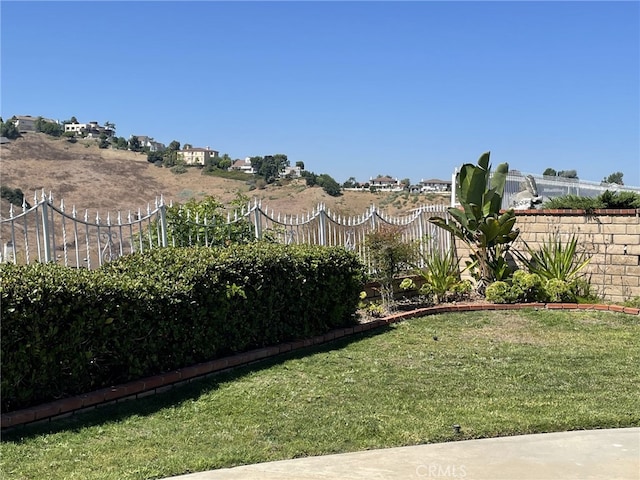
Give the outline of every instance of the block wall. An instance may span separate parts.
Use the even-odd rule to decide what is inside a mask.
[[[535,210],[517,211],[516,227],[520,229],[520,236],[513,246],[520,251],[526,252],[523,241],[536,250],[551,235],[556,235],[563,240],[568,240],[575,234],[578,239],[578,251],[587,253],[592,259],[585,270],[590,279],[592,287],[599,297],[611,302],[620,303],[635,297],[640,297],[640,209],[631,210],[597,210],[593,213],[587,213],[582,210]],[[458,253],[461,258],[461,266],[468,258],[469,251],[464,244],[458,241],[457,245]]]

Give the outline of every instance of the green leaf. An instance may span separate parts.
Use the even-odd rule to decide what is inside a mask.
[[[491,183],[490,188],[495,191],[498,196],[502,198],[504,193],[504,189],[506,182],[509,169],[508,163],[503,163],[498,165],[491,179]]]
[[[487,171],[489,170],[489,166],[490,152],[484,152],[480,157],[477,162],[479,167],[484,170]]]

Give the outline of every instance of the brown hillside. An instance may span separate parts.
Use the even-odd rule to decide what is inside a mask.
[[[187,173],[177,175],[164,168],[159,168],[147,162],[145,154],[117,150],[99,149],[94,141],[82,141],[72,144],[63,139],[55,139],[42,134],[26,134],[21,138],[2,146],[0,152],[0,183],[11,188],[20,188],[27,196],[28,201],[33,203],[33,192],[51,192],[56,201],[64,199],[66,207],[74,205],[81,211],[124,211],[141,209],[161,195],[168,201],[180,203],[192,198],[202,198],[210,194],[227,205],[239,192],[254,200],[259,200],[271,210],[285,214],[301,214],[310,211],[320,203],[324,203],[334,212],[347,215],[361,215],[372,203],[390,214],[402,214],[422,204],[447,203],[450,198],[433,194],[416,196],[401,193],[387,194],[364,192],[345,192],[341,197],[330,197],[320,187],[308,188],[301,179],[282,186],[271,185],[263,190],[250,190],[246,182],[204,175],[200,168],[189,168]]]

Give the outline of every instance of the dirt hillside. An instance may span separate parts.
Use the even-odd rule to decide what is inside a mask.
[[[34,192],[51,192],[56,201],[63,199],[69,209],[73,204],[81,211],[124,211],[141,209],[161,195],[169,202],[180,203],[193,198],[202,198],[210,194],[226,205],[240,193],[281,214],[302,214],[310,211],[320,203],[324,203],[333,211],[342,215],[359,215],[373,204],[390,214],[402,214],[420,205],[447,203],[449,199],[447,195],[410,195],[406,193],[387,194],[364,192],[345,192],[341,197],[330,197],[320,187],[307,188],[303,180],[295,180],[283,186],[268,185],[264,190],[250,190],[246,181],[225,179],[203,174],[200,168],[189,168],[187,173],[178,175],[147,162],[146,154],[98,148],[96,142],[82,140],[74,144],[33,132],[0,147],[0,183],[4,186],[21,189],[27,196],[28,201],[32,202]],[[2,214],[6,207],[3,201]]]

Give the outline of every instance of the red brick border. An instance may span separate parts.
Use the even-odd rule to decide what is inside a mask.
[[[1,429],[9,429],[34,422],[49,421],[78,412],[94,408],[102,404],[117,402],[140,398],[160,392],[181,384],[232,368],[248,364],[281,354],[324,343],[412,318],[450,312],[462,312],[492,310],[512,310],[526,308],[542,308],[553,310],[585,309],[615,312],[632,315],[640,315],[640,309],[616,305],[594,304],[561,304],[528,303],[524,304],[475,304],[441,305],[404,312],[351,327],[339,328],[325,334],[302,340],[296,340],[279,345],[261,348],[237,354],[232,356],[198,364],[162,374],[64,399],[21,410],[1,414]]]

